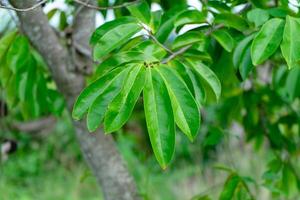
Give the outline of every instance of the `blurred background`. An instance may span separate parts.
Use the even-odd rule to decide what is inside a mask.
[[[287,70],[280,61],[276,63],[267,63],[260,68],[252,69],[248,79],[244,80],[237,73],[231,58],[231,54],[225,51],[215,41],[212,51],[219,52],[214,60],[214,69],[222,84],[222,98],[218,103],[211,101],[201,110],[202,122],[200,134],[193,144],[178,131],[176,138],[176,151],[172,163],[166,170],[162,170],[157,163],[153,155],[146,129],[142,105],[139,101],[129,122],[123,129],[113,135],[117,143],[119,149],[136,181],[140,194],[147,200],[200,200],[217,199],[225,186],[230,177],[237,175],[242,178],[243,182],[235,199],[259,199],[263,200],[272,199],[296,200],[300,199],[300,165],[299,160],[300,150],[299,146],[300,126],[300,69]],[[0,182],[0,199],[9,200],[51,200],[55,199],[72,200],[101,200],[101,189],[97,184],[93,175],[85,163],[76,140],[70,117],[66,110],[62,109],[61,114],[54,117],[43,117],[44,122],[42,126],[32,126],[36,121],[19,122],[15,111],[8,110],[5,102],[1,99],[4,88],[0,88],[0,137],[1,145]],[[59,31],[66,30],[72,20],[70,16],[73,11],[64,0],[57,0],[52,3],[48,3],[44,8],[53,27]],[[9,11],[0,9],[0,37],[16,26],[15,15]],[[109,10],[104,14],[100,12],[97,16],[97,26],[115,17],[118,13]],[[191,6],[201,9],[202,4],[197,0],[191,0],[186,3]],[[63,107],[63,102],[58,97],[55,107]],[[152,3],[152,10],[160,9],[161,5],[157,3]],[[291,4],[291,9],[296,9],[295,4]]]

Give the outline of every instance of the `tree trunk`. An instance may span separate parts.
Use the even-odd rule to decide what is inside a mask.
[[[90,51],[88,47],[88,40],[91,33],[94,28],[95,12],[84,7],[80,7],[77,14],[74,19],[73,32],[73,42],[72,49],[68,50],[60,44],[58,39],[53,30],[50,26],[46,17],[40,7],[27,12],[18,12],[17,14],[21,23],[21,28],[23,32],[30,40],[32,44],[39,52],[47,63],[58,88],[63,94],[67,102],[69,111],[71,111],[75,99],[84,86],[84,80],[83,73],[79,73],[78,66],[85,68],[90,65],[91,61],[88,55]],[[115,143],[111,135],[104,135],[102,130],[99,130],[94,133],[89,133],[84,122],[80,121],[74,123],[77,138],[79,142],[83,154],[87,162],[97,179],[102,189],[105,199],[110,200],[127,200],[138,199],[136,186],[123,161],[115,145]],[[16,7],[21,8],[29,7],[35,4],[36,0],[10,0],[11,4]],[[79,63],[77,51],[79,51],[81,58]]]

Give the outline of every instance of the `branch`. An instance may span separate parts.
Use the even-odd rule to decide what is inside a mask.
[[[75,2],[84,6],[88,8],[99,10],[103,10],[114,9],[126,7],[131,5],[136,4],[140,2],[140,0],[136,0],[132,2],[129,2],[118,5],[114,5],[105,7],[95,6],[97,5],[89,4],[88,2],[84,2],[80,0],[72,0]]]
[[[9,6],[5,6],[0,0],[0,8],[4,9],[11,10],[19,12],[27,12],[33,10],[37,8],[43,4],[47,2],[47,0],[43,0],[33,5],[26,8],[17,8]]]
[[[50,117],[44,117],[33,121],[25,122],[13,122],[10,124],[10,128],[14,129],[12,130],[17,130],[23,132],[31,133],[36,134],[47,131],[48,132],[53,128],[56,122],[56,119],[52,116],[48,116]]]

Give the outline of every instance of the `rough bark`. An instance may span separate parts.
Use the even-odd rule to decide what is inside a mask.
[[[58,88],[64,95],[68,104],[68,109],[71,110],[75,99],[84,86],[84,80],[83,73],[78,73],[74,66],[77,68],[84,63],[84,65],[90,65],[89,55],[88,42],[89,35],[94,28],[94,18],[95,12],[86,8],[81,8],[76,17],[74,23],[73,38],[75,42],[72,47],[74,51],[68,50],[60,44],[58,39],[53,30],[50,26],[46,17],[40,7],[28,12],[19,12],[17,14],[21,23],[21,28],[23,32],[30,40],[32,44],[39,52],[43,57],[48,65]],[[91,168],[99,183],[103,192],[105,200],[126,200],[139,199],[135,184],[124,163],[115,145],[115,143],[111,135],[104,135],[101,129],[92,134],[88,132],[84,121],[74,122],[77,137],[84,156],[88,164]],[[34,0],[10,0],[11,4],[18,8],[24,8],[29,7],[37,2]],[[82,61],[84,57],[86,62],[79,62],[78,58]],[[86,68],[86,66],[81,67]]]

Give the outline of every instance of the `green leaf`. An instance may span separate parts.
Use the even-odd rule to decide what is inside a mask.
[[[124,44],[135,34],[142,29],[139,24],[138,26],[137,22],[135,22],[118,24],[121,22],[118,20],[113,20],[115,21],[107,22],[108,23],[112,24],[116,23],[118,25],[105,26],[105,24],[98,29],[103,31],[96,31],[92,37],[92,38],[96,38],[98,39],[95,42],[94,50],[93,54],[95,60],[99,60],[105,55]],[[106,29],[102,28],[104,25]],[[91,41],[96,40],[96,39],[92,39]]]
[[[160,65],[162,66],[157,67],[157,70],[163,78],[168,90],[169,95],[171,100],[175,121],[177,125],[188,138],[193,141],[198,133],[200,126],[200,116],[199,109],[195,100],[193,96],[184,82],[174,69],[165,65]]]
[[[194,71],[190,68],[184,65],[184,63],[179,62],[175,60],[174,60],[168,64],[172,67],[178,72],[185,82],[191,92],[195,98],[196,101],[199,107],[205,102],[206,96],[205,91],[200,82],[200,81]]]
[[[7,63],[10,69],[15,73],[18,71],[23,69],[24,68],[27,61],[30,57],[30,50],[29,43],[26,37],[24,36],[17,36],[11,45],[7,53],[7,58],[6,56]]]
[[[219,30],[212,32],[212,35],[220,44],[226,51],[231,52],[234,47],[234,40],[229,33],[225,30]]]
[[[245,79],[246,79],[248,75],[251,71],[253,69],[253,65],[251,61],[251,50],[250,45],[252,40],[255,35],[253,34],[251,35],[250,35],[245,38],[240,42],[239,43],[235,49],[233,56],[233,62],[234,66],[240,73],[242,78]]]
[[[251,60],[251,50],[250,46],[246,46],[248,47],[245,49],[244,53],[241,58],[239,66],[239,71],[242,78],[244,81],[248,76],[251,71],[252,71],[253,67]]]
[[[3,36],[0,41],[0,64],[1,62],[8,50],[11,44],[16,36],[17,32],[15,31],[11,31],[13,32],[10,32]]]
[[[107,22],[102,25],[95,30],[92,35],[90,40],[90,44],[94,45],[110,30],[114,29],[119,26],[123,24],[139,23],[137,21],[134,17],[120,17],[122,18],[118,18],[112,21]]]
[[[192,62],[188,62],[188,63],[203,80],[206,81],[213,91],[215,95],[217,100],[219,100],[221,93],[221,84],[218,78],[214,72],[208,67],[202,63],[198,62],[196,64]]]
[[[282,40],[282,37],[284,29],[284,20],[276,18],[273,18],[264,24],[254,39],[252,43],[251,50],[251,55],[254,66],[262,63],[272,55],[276,51],[280,44]]]
[[[142,22],[148,25],[149,25],[151,18],[151,14],[149,6],[145,1],[141,1],[140,3],[131,5],[126,8],[130,11],[130,12],[132,16],[136,17],[138,19]]]
[[[244,31],[248,28],[248,24],[246,20],[243,18],[237,15],[229,13],[221,13],[223,14],[218,14],[215,18],[215,23],[223,24],[228,27],[230,27],[236,29],[240,31]]]
[[[204,42],[204,34],[200,32],[192,31],[190,31],[185,33],[181,35],[180,35],[177,37],[176,38],[172,44],[172,49],[174,49],[175,50],[188,45],[200,42]]]
[[[162,78],[157,71],[152,68],[147,68],[146,73],[146,81],[145,86],[143,91],[144,103],[144,107],[147,127],[152,147],[157,160],[162,168],[165,169],[170,162],[173,156],[175,147],[175,126],[173,113],[170,99],[167,88]]]
[[[179,14],[174,22],[175,27],[180,27],[186,24],[198,24],[206,22],[206,16],[201,12],[197,10],[185,10],[185,11]]]
[[[96,130],[102,121],[105,115],[107,108],[110,103],[120,91],[122,87],[124,80],[128,74],[132,73],[133,69],[132,65],[131,67],[126,68],[122,71],[103,87],[102,91],[96,98],[91,105],[88,110],[87,119],[87,127],[90,132],[92,132]],[[131,72],[128,71],[130,70]]]
[[[263,9],[258,8],[251,10],[247,13],[247,17],[249,21],[254,23],[256,27],[258,27],[265,23],[269,18],[269,14],[268,11],[267,11]]]
[[[111,80],[116,76],[123,70],[119,68],[114,70],[100,78],[95,81],[88,86],[81,92],[76,101],[73,108],[72,117],[76,120],[77,120],[81,119],[91,105],[98,96],[103,92],[106,87],[106,85],[110,84]]]
[[[223,189],[219,198],[219,200],[230,200],[234,197],[234,193],[235,193],[237,187],[241,180],[239,176],[235,174],[232,174],[228,177]]]
[[[109,105],[105,115],[104,124],[104,129],[106,133],[114,132],[122,127],[128,120],[139,97],[144,86],[145,80],[145,67],[139,66],[133,69],[132,73],[129,74],[125,81],[122,89],[119,94],[115,97]]]
[[[300,95],[300,68],[298,67],[289,70],[285,85],[285,90],[288,95],[288,98],[292,101],[297,97],[299,97]]]
[[[300,19],[289,16],[286,17],[286,22],[283,35],[283,40],[281,44],[281,48],[282,54],[286,61],[289,69],[290,69],[297,66],[299,67],[300,55],[300,38],[298,37],[300,30]]]
[[[164,49],[156,43],[152,43],[154,42],[150,40],[147,40],[142,42],[134,48],[132,49],[143,53],[145,58],[144,61],[147,62],[153,62],[158,61],[163,58],[167,53],[165,49]]]

